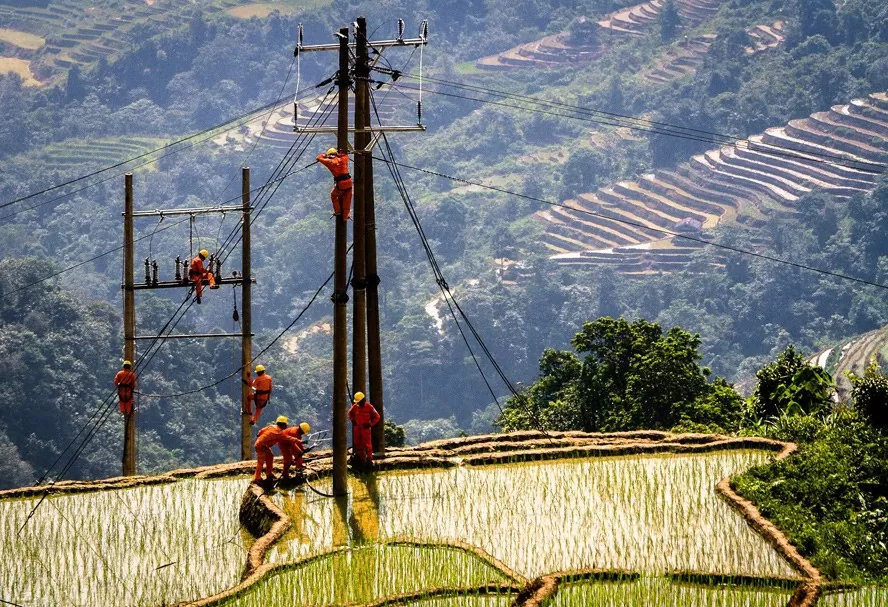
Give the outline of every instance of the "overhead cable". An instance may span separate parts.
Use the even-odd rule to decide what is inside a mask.
[[[885,173],[888,169],[880,163],[863,159],[858,160],[845,156],[821,152],[788,148],[777,149],[773,146],[753,142],[743,139],[710,132],[661,122],[635,118],[558,102],[548,101],[534,97],[498,91],[491,91],[472,86],[449,82],[446,86],[461,87],[477,92],[535,106],[518,105],[426,88],[427,93],[472,101],[480,103],[565,118],[607,126],[627,128],[632,130],[719,146],[730,146],[757,151],[769,155],[798,160],[811,160],[850,169],[864,173],[879,175]],[[418,91],[418,87],[382,82],[389,87]],[[540,109],[541,106],[560,108],[583,115],[569,114],[549,109]],[[591,117],[602,113],[603,117]]]
[[[383,157],[373,157],[383,162],[391,162],[401,167],[417,171],[458,182],[541,203],[552,206],[564,208],[576,213],[599,217],[673,237],[687,240],[733,252],[758,258],[818,273],[836,278],[888,290],[888,285],[878,283],[861,278],[827,270],[753,251],[673,231],[663,228],[655,227],[615,216],[607,215],[551,201],[466,179],[452,176],[447,174],[432,170],[400,163]]]
[[[275,108],[280,104],[279,99],[254,109],[221,123],[194,133],[149,151],[69,180],[0,204],[0,209],[8,207],[79,182],[162,152],[166,150],[171,150],[132,168],[137,168],[179,152],[241,126],[245,123],[255,119],[254,115]],[[65,193],[48,201],[27,208],[26,211],[61,199],[110,180],[106,178],[89,184],[84,187],[74,191]],[[314,90],[325,83],[323,81],[295,93],[297,98],[304,98],[310,96]],[[205,135],[207,136],[187,146],[179,145]],[[13,213],[6,215],[0,216],[0,220],[13,215],[19,213]],[[109,179],[120,176],[117,174]]]

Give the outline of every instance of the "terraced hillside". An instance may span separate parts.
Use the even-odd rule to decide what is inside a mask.
[[[656,22],[664,0],[654,0],[614,12],[595,24],[595,34],[587,40],[572,36],[566,31],[520,45],[498,54],[481,58],[476,62],[479,68],[493,70],[509,70],[522,67],[552,67],[565,66],[596,57],[613,35],[641,35]],[[694,28],[717,11],[719,0],[676,0],[675,4],[681,17],[682,26],[686,29]],[[585,25],[587,18],[581,17],[578,22]],[[763,31],[760,36],[763,41],[766,35]]]
[[[565,201],[568,208],[556,207],[536,214],[545,227],[544,244],[562,264],[611,265],[630,273],[668,270],[686,266],[691,250],[686,246],[675,246],[668,233],[698,233],[729,219],[755,227],[774,214],[793,213],[796,200],[805,193],[818,189],[844,199],[873,188],[878,172],[888,167],[888,94],[877,93],[789,123],[784,127],[775,127],[731,146],[721,147],[696,156],[675,169],[642,175],[636,181],[623,181]]]
[[[592,59],[599,55],[602,49],[601,45],[596,42],[590,43],[576,39],[567,32],[562,32],[535,41],[520,45],[498,54],[481,58],[476,63],[480,68],[492,70],[508,70],[527,66],[538,67],[556,67]],[[579,17],[580,22],[585,23],[586,17]]]
[[[604,29],[623,34],[636,35],[642,35],[646,29],[654,25],[664,4],[664,0],[650,0],[650,1],[614,12],[597,23]],[[679,14],[682,27],[688,29],[696,26],[706,19],[710,17],[718,10],[719,0],[675,0],[674,4]]]
[[[701,65],[715,38],[715,34],[702,34],[691,37],[686,37],[683,41],[676,43],[669,47],[657,58],[653,67],[641,73],[641,77],[648,81],[658,83],[665,83],[695,73],[696,69]],[[747,31],[753,42],[752,46],[745,48],[748,55],[766,51],[779,45],[784,41],[783,22],[778,21],[770,25],[757,25]]]
[[[35,38],[44,40],[45,44],[15,45],[5,53],[27,62],[36,79],[44,83],[59,77],[75,65],[89,65],[101,59],[112,60],[134,43],[132,32],[136,26],[150,24],[173,30],[188,23],[188,15],[198,5],[203,13],[225,13],[238,17],[265,16],[272,11],[293,12],[328,3],[330,0],[285,0],[273,3],[244,0],[218,0],[196,3],[192,0],[122,0],[99,3],[89,6],[77,0],[56,0],[43,7],[19,7],[8,1],[0,3],[0,28],[9,34],[0,40]]]
[[[167,141],[159,138],[139,137],[122,137],[118,138],[105,138],[90,140],[75,139],[47,145],[36,151],[23,154],[20,158],[27,161],[32,159],[42,163],[52,163],[59,171],[74,170],[82,170],[92,167],[106,166],[120,162],[125,159],[134,158],[161,147]]]
[[[758,25],[747,32],[753,40],[753,46],[746,48],[746,52],[750,54],[767,50],[775,47],[781,44],[785,39],[784,29],[786,24],[782,21],[777,21],[770,25]]]
[[[853,339],[822,350],[810,357],[808,362],[818,365],[833,375],[840,398],[845,401],[850,397],[851,385],[846,373],[850,371],[858,376],[863,376],[865,368],[874,356],[879,365],[884,365],[888,360],[888,325],[859,336]]]

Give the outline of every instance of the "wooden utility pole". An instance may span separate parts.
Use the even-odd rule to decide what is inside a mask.
[[[339,29],[337,44],[302,45],[301,23],[295,55],[310,51],[339,51],[339,110],[337,127],[295,123],[294,131],[298,133],[336,133],[338,150],[348,150],[348,131],[355,132],[354,177],[354,279],[352,283],[355,299],[353,311],[354,346],[353,389],[364,393],[369,370],[369,400],[382,415],[382,374],[380,353],[375,224],[371,151],[381,132],[412,132],[426,130],[421,124],[401,126],[371,126],[369,73],[385,49],[395,47],[419,47],[427,44],[427,27],[424,21],[419,38],[403,38],[403,21],[399,20],[398,38],[387,40],[367,41],[366,20],[361,16],[357,21],[355,43],[348,44],[348,28]],[[347,402],[346,367],[347,348],[345,332],[347,295],[345,251],[346,224],[339,215],[336,220],[334,259],[333,389],[333,493],[340,496],[346,493],[347,474],[346,413]],[[354,48],[356,57],[355,78],[356,95],[354,127],[348,128],[349,48]],[[373,433],[374,451],[384,450],[383,426],[378,424]],[[368,48],[374,49],[374,59],[369,58]]]
[[[242,338],[244,346],[242,357],[248,373],[251,354],[250,294],[252,281],[250,277],[250,221],[249,170],[244,167],[243,204],[239,206],[220,206],[205,208],[170,209],[150,211],[134,211],[133,200],[132,173],[125,174],[125,196],[123,245],[124,257],[124,280],[121,286],[124,293],[124,357],[133,362],[133,370],[138,377],[142,370],[135,359],[135,343],[140,340],[148,340],[153,344],[173,339],[216,338]],[[193,288],[192,281],[188,278],[187,260],[175,259],[175,279],[161,280],[159,276],[159,266],[154,259],[152,274],[149,269],[149,259],[145,260],[146,267],[145,282],[136,283],[134,273],[134,218],[237,212],[244,212],[243,257],[243,277],[234,272],[232,277],[222,277],[221,263],[210,258],[210,271],[216,272],[216,285],[242,285],[243,290],[244,323],[241,333],[220,333],[137,335],[135,317],[135,291],[148,289]],[[136,475],[136,409],[134,400],[133,411],[124,417],[125,424],[122,463],[122,472],[124,476]],[[241,431],[242,457],[250,459],[251,430],[249,424],[249,416],[242,417]]]
[[[346,330],[347,311],[346,240],[347,236],[346,223],[343,214],[338,214],[335,218],[333,319],[333,391],[332,400],[333,494],[337,496],[347,495],[347,441],[346,418],[347,396],[346,374],[347,356],[347,335]],[[337,147],[340,152],[348,152],[348,107],[349,75],[349,28],[340,28],[339,33],[339,70],[338,85],[339,91],[337,137]]]
[[[251,312],[251,236],[250,228],[251,214],[250,171],[249,167],[242,167],[242,242],[243,247],[242,256],[242,318],[241,322],[242,336],[242,401],[241,424],[241,460],[252,460],[252,434],[251,415],[245,412],[250,410],[250,397],[252,396],[251,375],[252,347]]]
[[[134,280],[134,223],[133,190],[133,173],[125,173],[124,242],[124,355],[125,359],[133,362],[133,371],[136,372],[135,357],[135,303]],[[124,416],[124,440],[122,462],[122,475],[127,476],[132,476],[136,474],[136,448],[135,395],[132,410]]]
[[[370,127],[368,90],[369,71],[366,21],[364,17],[358,17],[355,30],[356,44],[354,126],[355,126],[354,145],[355,150],[354,161],[353,254],[353,278],[351,282],[353,302],[352,391],[366,393],[367,357],[367,314],[365,293],[366,283],[365,244],[365,211],[366,189],[364,181],[366,174],[366,167],[369,163],[369,156],[362,151],[370,144],[371,134],[362,130]]]

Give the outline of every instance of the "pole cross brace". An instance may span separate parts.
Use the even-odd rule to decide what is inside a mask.
[[[367,46],[375,49],[402,46],[400,47],[411,46],[423,46],[428,44],[427,38],[423,37],[418,38],[372,41],[367,42]],[[297,45],[294,55],[298,56],[299,53],[305,52],[322,51],[339,50],[340,46],[338,42],[334,43],[313,45]],[[357,48],[357,44],[353,42],[348,44],[349,49]]]

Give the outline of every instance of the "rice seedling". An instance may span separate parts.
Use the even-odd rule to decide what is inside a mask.
[[[509,583],[508,578],[488,563],[465,551],[443,546],[413,545],[381,545],[377,544],[333,552],[268,578],[244,595],[225,604],[229,607],[265,607],[269,605],[309,605],[318,607],[328,605],[363,604],[381,599],[386,596],[422,592],[437,588],[471,588],[486,584]]]
[[[293,521],[290,532],[269,551],[268,560],[281,569],[226,605],[336,605],[371,602],[403,594],[403,603],[424,607],[505,607],[526,579],[554,572],[595,568],[645,572],[643,581],[566,583],[550,604],[672,604],[762,607],[783,604],[791,590],[746,584],[721,588],[725,575],[794,577],[793,571],[714,491],[715,484],[725,476],[766,461],[772,454],[762,451],[724,451],[707,454],[585,458],[430,470],[404,470],[350,478],[347,499],[327,499],[301,489],[272,496]],[[16,533],[37,500],[0,500],[0,599],[26,604],[157,606],[211,595],[238,584],[252,538],[237,525],[238,509],[246,484],[245,479],[199,480],[48,498],[18,538]],[[723,574],[705,587],[674,583],[660,576],[671,570],[694,570]],[[858,602],[831,603],[831,607],[883,604],[885,595],[873,590]],[[329,478],[313,483],[320,491],[331,491]],[[597,603],[599,594],[629,597]]]
[[[854,590],[849,590],[836,593],[828,593],[821,597],[818,603],[819,607],[883,607],[888,604],[888,587],[866,587]]]
[[[188,480],[175,483],[99,492],[48,497],[18,536],[17,533],[38,499],[0,500],[0,562],[0,598],[22,604],[69,605],[161,605],[213,594],[237,583],[245,561],[245,550],[253,538],[240,530],[237,517],[245,482],[241,480],[204,481]]]
[[[792,594],[792,590],[741,586],[700,586],[673,583],[662,577],[647,577],[636,581],[575,583],[562,585],[548,606],[553,607],[585,607],[592,604],[598,607],[614,607],[654,605],[658,607],[784,607]]]
[[[407,603],[411,607],[510,607],[514,598],[513,596],[462,595],[457,597],[438,597],[420,600],[415,602]]]
[[[528,578],[556,571],[596,568],[633,570],[657,574],[676,569],[767,576],[795,576],[790,566],[715,493],[714,486],[721,478],[767,460],[771,454],[757,451],[728,451],[690,456],[660,455],[647,457],[583,459],[428,471],[392,472],[373,479],[352,478],[348,506],[336,507],[335,502],[297,493],[275,497],[293,519],[293,531],[270,552],[271,562],[293,561],[340,545],[382,541],[407,536],[427,541],[462,541],[486,552]]]

